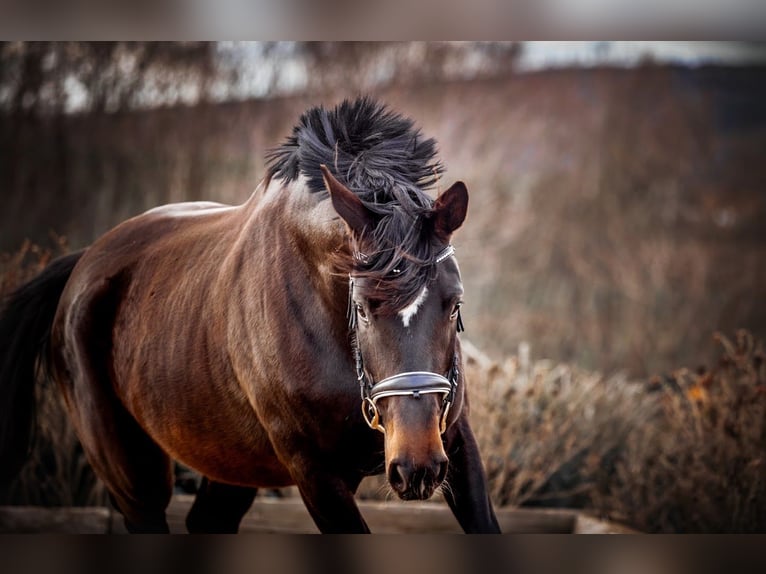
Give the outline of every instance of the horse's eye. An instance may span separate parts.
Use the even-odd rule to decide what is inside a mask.
[[[356,310],[358,317],[364,321],[364,322],[368,322],[368,318],[366,313],[362,304],[358,303],[356,303]]]
[[[451,321],[452,320],[456,319],[463,304],[463,303],[464,302],[460,301],[454,304],[450,317]]]

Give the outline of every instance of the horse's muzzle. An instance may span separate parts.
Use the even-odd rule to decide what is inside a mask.
[[[416,466],[411,461],[395,459],[390,462],[387,475],[389,483],[398,496],[404,500],[425,500],[431,497],[434,491],[442,482],[446,475],[449,460],[443,455],[436,455],[429,464]]]

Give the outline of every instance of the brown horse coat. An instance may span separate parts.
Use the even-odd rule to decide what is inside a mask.
[[[371,243],[366,229],[354,229],[354,216],[377,224],[378,218],[355,200],[351,191],[331,176],[330,195],[310,192],[306,177],[284,177],[274,169],[243,205],[233,207],[210,203],[177,204],[153,209],[115,227],[57,272],[56,286],[65,282],[50,330],[50,369],[62,392],[83,448],[132,531],[167,530],[164,513],[172,491],[171,459],[178,459],[206,477],[187,523],[192,530],[235,531],[257,488],[296,485],[321,531],[367,531],[352,497],[363,476],[398,468],[392,477],[413,482],[409,492],[427,497],[443,476],[424,482],[432,463],[448,469],[446,499],[466,531],[497,531],[479,455],[463,406],[465,382],[461,373],[446,433],[439,438],[437,397],[395,397],[381,400],[381,412],[396,428],[384,436],[368,427],[362,416],[347,322],[348,271],[353,249]],[[383,343],[363,350],[370,362],[396,371],[397,365],[424,364],[432,371],[453,355],[427,340],[433,329],[454,329],[453,299],[442,299],[459,287],[459,273],[452,257],[418,280],[408,258],[383,263],[431,288],[412,287],[424,295],[430,291],[418,330],[392,316],[377,316],[371,279],[363,302],[377,325],[363,337]],[[440,249],[465,216],[467,195],[461,183],[447,199],[432,206],[427,199],[412,217],[425,217],[420,249]],[[460,358],[459,340],[453,334],[440,338]]]

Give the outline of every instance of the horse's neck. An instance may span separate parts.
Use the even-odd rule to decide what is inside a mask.
[[[307,191],[303,177],[288,184],[276,179],[265,181],[255,191],[244,207],[251,213],[247,233],[258,238],[264,255],[269,256],[268,250],[272,248],[278,250],[279,264],[288,274],[302,269],[309,274],[313,285],[328,305],[333,307],[342,306],[345,310],[344,282],[338,276],[335,266],[338,257],[348,252],[349,247],[344,225],[334,210],[329,198]]]

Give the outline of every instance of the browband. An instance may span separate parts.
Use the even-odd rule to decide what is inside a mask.
[[[450,244],[443,249],[436,255],[431,263],[433,264],[437,264],[445,260],[454,254],[455,250],[454,246]],[[354,252],[353,257],[358,261],[362,263],[369,263],[369,255],[361,252]]]

